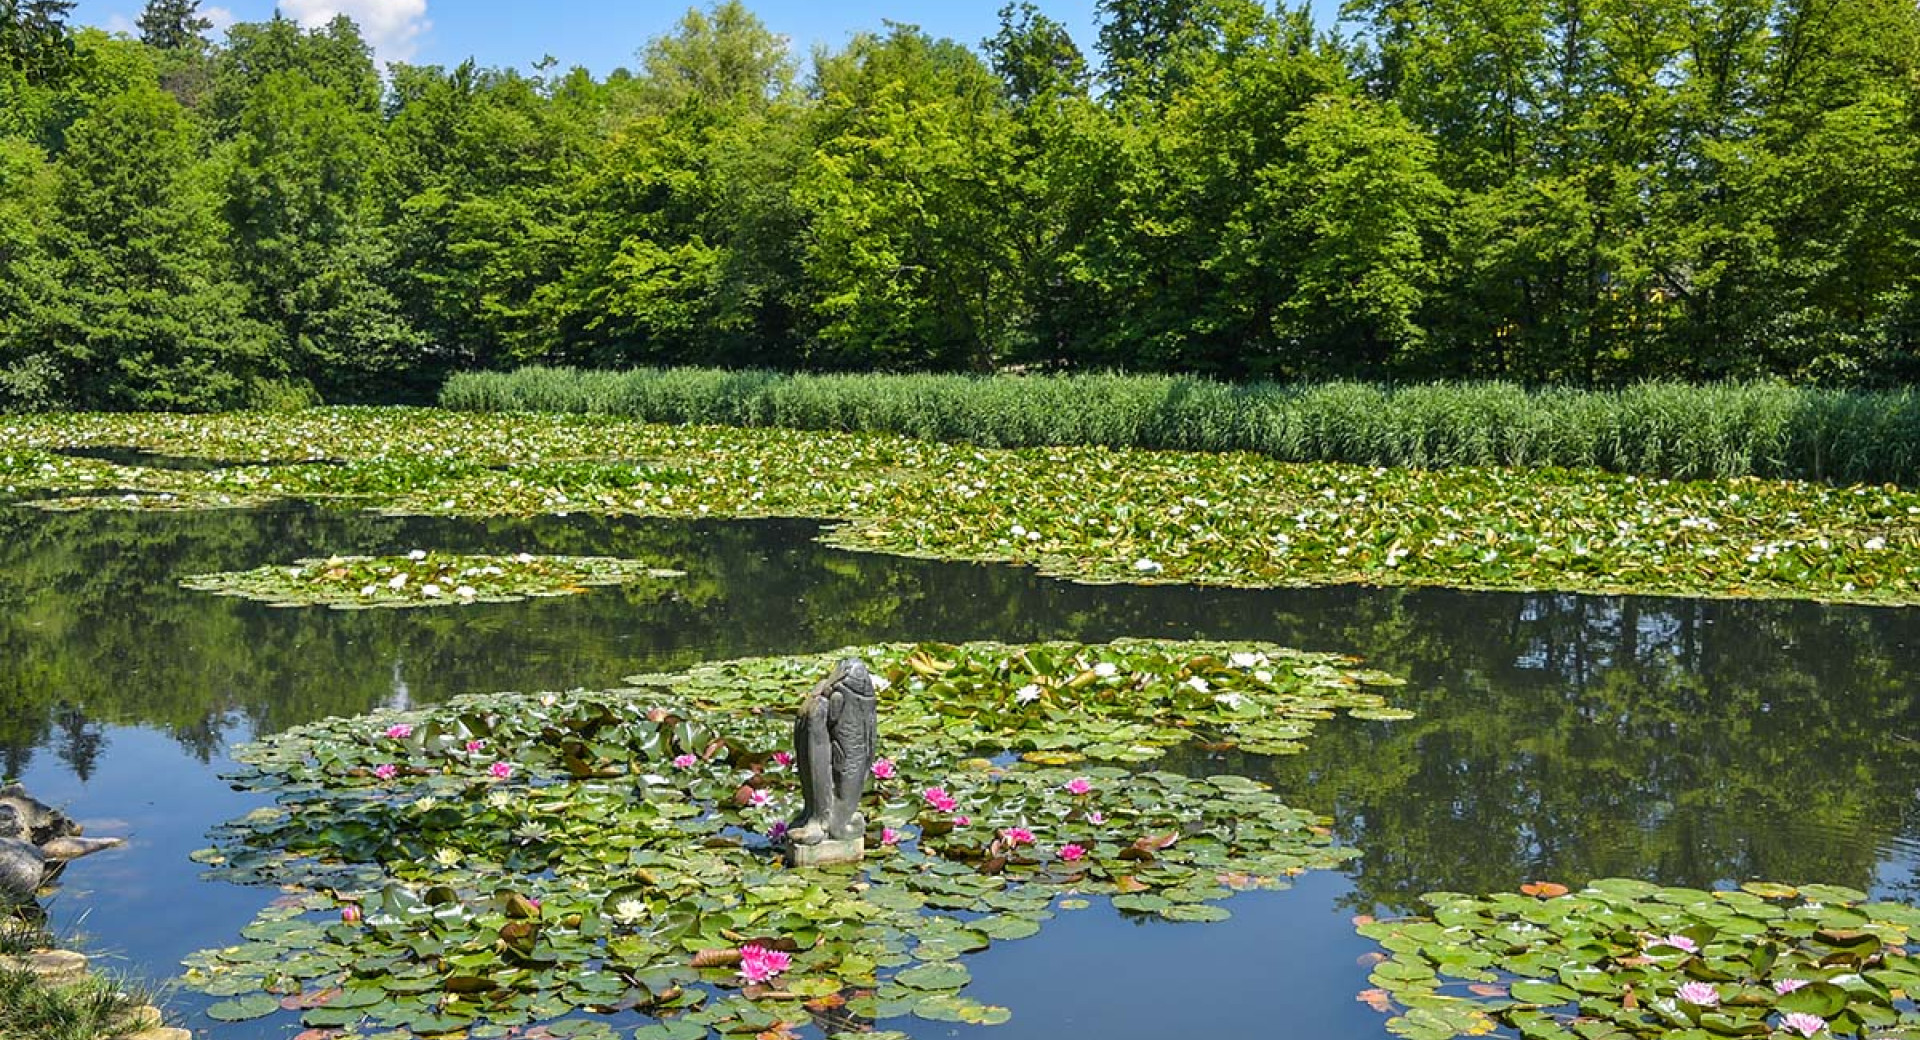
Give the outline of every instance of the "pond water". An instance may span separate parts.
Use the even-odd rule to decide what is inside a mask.
[[[302,721],[483,691],[615,686],[622,676],[714,658],[811,651],[880,640],[1246,638],[1355,654],[1410,681],[1393,698],[1420,714],[1411,723],[1324,722],[1304,755],[1273,759],[1188,752],[1169,759],[1171,769],[1247,774],[1273,784],[1289,802],[1333,815],[1339,839],[1363,854],[1343,871],[1304,875],[1292,890],[1235,896],[1230,921],[1207,925],[1128,920],[1104,905],[1058,915],[1040,935],[972,956],[970,997],[1012,1008],[1012,1023],[990,1028],[890,1020],[917,1037],[1162,1036],[1177,1032],[1379,1038],[1383,1018],[1353,999],[1368,983],[1350,916],[1410,909],[1424,890],[1493,891],[1541,877],[1570,883],[1617,874],[1698,886],[1752,879],[1843,884],[1913,900],[1920,886],[1920,611],[1774,603],[1350,588],[1264,591],[1064,584],[1018,569],[846,553],[816,545],[817,524],[790,521],[693,523],[578,517],[483,522],[393,518],[308,508],[194,513],[51,513],[0,507],[0,769],[103,833],[131,835],[130,846],[75,863],[51,908],[54,923],[131,975],[164,981],[190,951],[229,944],[276,892],[202,880],[189,857],[213,827],[260,804],[218,780],[234,744]],[[624,555],[688,571],[667,596],[638,588],[600,588],[581,596],[445,610],[347,612],[278,608],[178,589],[179,577],[335,553],[397,553],[413,549]],[[181,992],[172,1003],[212,1040],[290,1036],[292,1021],[219,1026],[197,1013],[208,1001]]]

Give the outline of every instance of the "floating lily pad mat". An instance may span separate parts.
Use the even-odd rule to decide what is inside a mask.
[[[1373,687],[1391,682],[1342,658],[1266,646],[1132,641],[1101,645],[896,645],[860,648],[881,685],[881,748],[866,802],[868,860],[857,866],[801,871],[782,867],[775,840],[801,803],[790,755],[792,707],[840,654],[725,662],[608,691],[470,696],[421,712],[322,721],[239,749],[246,786],[278,792],[277,802],[225,827],[196,859],[230,880],[290,886],[290,893],[245,930],[243,943],[190,958],[187,983],[222,999],[209,1012],[222,1021],[296,1015],[307,1028],[492,1036],[536,1022],[558,1035],[601,1035],[638,1024],[642,1039],[767,1031],[783,1023],[855,1023],[905,1016],[985,1025],[1013,1013],[962,994],[970,979],[962,955],[1037,933],[1054,914],[1103,895],[1124,911],[1187,923],[1225,919],[1233,892],[1284,887],[1300,872],[1333,866],[1354,853],[1332,845],[1326,823],[1242,776],[1194,778],[1122,765],[1191,739],[1294,750],[1313,721],[1343,712],[1393,718]]]
[[[267,565],[250,570],[194,575],[180,581],[185,588],[263,601],[275,606],[323,605],[338,609],[459,605],[581,593],[589,587],[681,577],[683,572],[653,567],[640,561],[605,557],[510,555],[460,555],[416,550],[404,556],[342,556],[299,560],[291,565]]]
[[[1388,1029],[1412,1040],[1484,1035],[1499,1027],[1542,1040],[1699,1040],[1743,1036],[1920,1038],[1920,1013],[1913,996],[1920,988],[1920,960],[1907,951],[1911,930],[1920,925],[1920,908],[1889,902],[1869,902],[1865,893],[1832,885],[1751,883],[1726,891],[1663,887],[1635,879],[1604,879],[1577,893],[1547,883],[1489,897],[1437,892],[1424,897],[1432,912],[1424,917],[1363,923],[1360,932],[1379,941],[1392,955],[1374,964],[1366,1000],[1382,1010],[1398,1010]]]

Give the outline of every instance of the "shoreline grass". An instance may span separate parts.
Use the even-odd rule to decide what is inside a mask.
[[[441,407],[471,412],[539,412],[613,416],[652,422],[896,434],[927,440],[1002,448],[1065,446],[1252,452],[1282,461],[1430,468],[1489,466],[1590,468],[1641,476],[1695,479],[1753,476],[1826,482],[1920,484],[1920,395],[1910,390],[1870,391],[1799,388],[1767,383],[1692,385],[1653,382],[1616,390],[1530,389],[1507,383],[1236,385],[1189,377],[1102,374],[1057,376],[827,375],[683,368],[613,372],[531,367],[508,373],[459,373],[441,391]]]

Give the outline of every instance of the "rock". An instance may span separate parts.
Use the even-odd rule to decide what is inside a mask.
[[[828,839],[809,844],[790,844],[787,848],[787,862],[794,867],[816,867],[859,862],[864,858],[864,835],[848,839]]]
[[[51,986],[62,986],[80,981],[86,977],[89,961],[84,955],[67,951],[47,951],[20,957],[0,958],[0,964],[4,964],[9,970],[30,972],[35,975],[44,983]]]
[[[185,1029],[160,1027],[116,1038],[116,1040],[193,1040],[192,1033]]]
[[[125,1021],[118,1023],[117,1027],[128,1035],[140,1035],[162,1029],[164,1025],[164,1016],[159,1008],[149,1005],[134,1010]]]

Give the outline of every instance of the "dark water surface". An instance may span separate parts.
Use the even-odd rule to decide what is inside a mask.
[[[54,514],[0,506],[0,770],[130,847],[76,863],[51,909],[57,929],[81,933],[129,974],[164,981],[190,951],[229,944],[275,892],[201,880],[187,853],[207,844],[207,830],[260,804],[217,780],[233,744],[307,720],[482,691],[611,686],[625,675],[720,657],[810,651],[875,640],[1102,639],[1124,636],[1251,638],[1356,654],[1411,681],[1395,697],[1420,715],[1411,723],[1323,723],[1307,754],[1277,759],[1191,753],[1168,763],[1193,772],[1239,772],[1271,782],[1292,802],[1333,815],[1340,838],[1364,854],[1343,872],[1308,874],[1291,891],[1235,896],[1231,921],[1206,925],[1130,921],[1103,905],[1059,914],[1040,935],[971,957],[973,998],[1011,1007],[1013,1022],[989,1029],[890,1021],[920,1037],[1211,1036],[1385,1037],[1380,1018],[1353,999],[1367,985],[1351,914],[1409,909],[1423,890],[1497,890],[1531,879],[1629,875],[1690,886],[1757,878],[1840,883],[1913,900],[1920,885],[1920,610],[1744,602],[1364,589],[1262,591],[1069,585],[1016,569],[846,553],[817,546],[811,522],[666,522],[570,516],[496,522],[404,519],[306,509],[169,514]],[[346,612],[275,608],[178,589],[180,576],[328,554],[416,549],[630,555],[689,572],[670,591],[600,588],[584,596],[448,610]],[[288,1036],[290,1022],[220,1027],[196,1013],[207,1002],[182,993],[173,1004],[214,1040]]]

